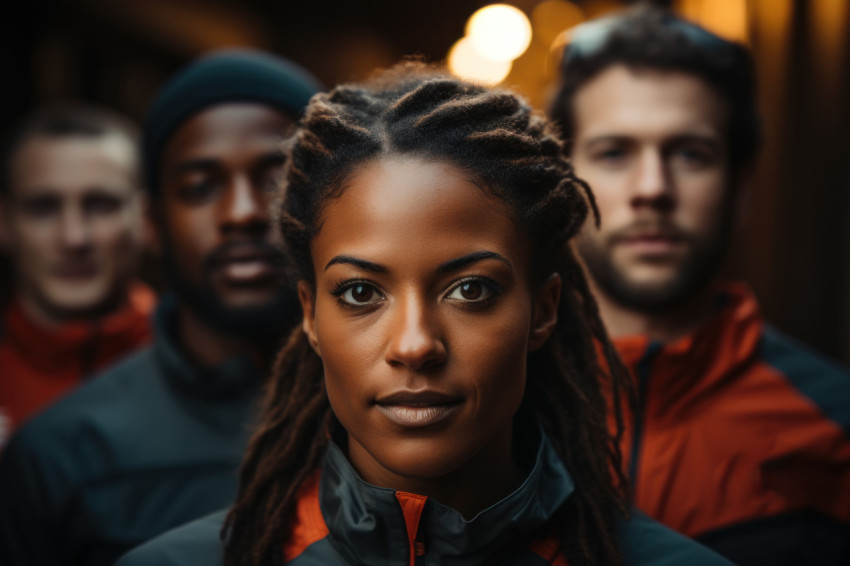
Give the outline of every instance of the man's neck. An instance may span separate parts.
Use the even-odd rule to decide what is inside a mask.
[[[624,306],[613,301],[591,282],[591,286],[598,304],[602,320],[610,336],[615,339],[626,336],[643,335],[653,340],[664,342],[672,342],[693,332],[705,323],[714,314],[714,296],[710,285],[676,308],[649,313]]]
[[[269,355],[266,348],[255,343],[226,335],[209,326],[184,304],[180,304],[178,308],[177,332],[179,340],[192,360],[204,366],[214,367],[237,355],[248,355],[258,367],[265,367],[269,360]]]

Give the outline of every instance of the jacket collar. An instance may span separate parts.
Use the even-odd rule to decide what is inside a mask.
[[[649,387],[656,408],[663,412],[675,411],[675,406],[686,412],[730,379],[739,374],[738,370],[757,359],[764,323],[755,296],[744,283],[725,283],[718,291],[718,309],[715,315],[695,332],[669,343],[652,342],[645,336],[628,336],[615,339],[614,344],[624,362],[631,370],[638,381],[649,380],[642,385]]]
[[[153,352],[168,381],[178,389],[194,397],[216,399],[227,398],[235,395],[254,394],[264,374],[247,355],[236,356],[215,367],[200,366],[188,357],[177,337],[177,321],[178,299],[172,292],[162,297],[154,315],[154,330],[155,336]]]
[[[572,479],[542,429],[538,427],[537,449],[531,470],[522,485],[509,495],[468,521],[457,511],[432,499],[374,486],[361,479],[337,444],[331,440],[322,468],[319,486],[319,504],[330,534],[330,542],[350,563],[367,564],[377,563],[396,564],[410,564],[414,536],[424,553],[423,564],[441,564],[450,559],[452,563],[479,564],[501,547],[513,541],[524,540],[551,518],[555,512],[574,491]],[[422,502],[417,513],[412,513],[408,505],[411,497]],[[419,525],[411,525],[412,514]]]
[[[150,339],[150,323],[149,318],[155,299],[153,292],[141,282],[131,287],[127,304],[118,310],[99,319],[64,323],[53,327],[46,327],[32,320],[19,301],[12,302],[6,314],[2,332],[5,340],[33,367],[46,373],[65,374],[70,370],[84,374],[90,373],[119,356],[138,347]]]

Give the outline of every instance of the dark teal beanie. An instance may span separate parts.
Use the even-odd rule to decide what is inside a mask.
[[[293,118],[300,118],[312,95],[321,90],[320,83],[306,71],[293,63],[282,58],[258,51],[240,49],[221,51],[201,58],[184,68],[164,86],[152,103],[144,122],[142,148],[145,177],[148,188],[155,197],[159,191],[159,166],[163,149],[171,136],[180,125],[206,107],[225,102],[256,102],[266,104]]]

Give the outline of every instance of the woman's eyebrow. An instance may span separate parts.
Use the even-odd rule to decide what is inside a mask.
[[[445,273],[455,271],[468,265],[474,263],[487,259],[495,259],[506,263],[509,267],[513,267],[510,261],[505,257],[495,252],[489,251],[477,251],[443,263],[438,268],[438,272]]]
[[[324,269],[326,271],[331,266],[335,264],[349,264],[354,265],[368,271],[376,273],[387,273],[388,269],[384,266],[365,260],[351,256],[343,255],[338,255],[331,259],[326,265]]]

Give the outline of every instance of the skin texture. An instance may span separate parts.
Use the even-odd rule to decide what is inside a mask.
[[[125,298],[128,287],[135,275],[141,251],[145,243],[144,195],[137,185],[137,164],[132,143],[118,134],[93,137],[34,137],[25,141],[12,160],[9,193],[3,204],[4,238],[14,261],[18,294],[26,310],[37,320],[47,325],[67,320],[99,316],[118,307]]]
[[[672,339],[699,325],[710,310],[710,285],[723,256],[734,207],[725,134],[727,110],[722,98],[702,79],[682,73],[630,68],[617,64],[600,73],[577,92],[574,103],[576,130],[572,156],[577,175],[587,181],[593,189],[602,219],[601,230],[587,224],[578,240],[578,250],[591,277],[605,322],[612,336],[644,332],[661,339]]]
[[[311,247],[316,283],[315,291],[305,280],[299,284],[305,334],[323,361],[327,393],[335,414],[348,433],[350,461],[366,481],[380,486],[432,496],[469,517],[510,492],[523,477],[511,457],[512,420],[525,390],[527,352],[542,346],[554,328],[561,280],[556,274],[534,291],[529,283],[528,244],[505,205],[476,186],[465,173],[454,165],[410,157],[383,157],[356,170],[341,195],[325,207],[322,226]],[[425,426],[400,424],[389,417],[386,408],[415,416],[425,414],[437,403],[382,402],[400,392],[419,394],[427,392],[444,394],[452,407],[444,418]],[[446,269],[446,263],[467,257],[463,263]],[[483,252],[499,256],[471,256]]]
[[[198,361],[211,365],[217,364],[237,353],[254,350],[253,338],[246,335],[251,326],[261,326],[267,321],[260,316],[265,310],[273,314],[280,301],[283,276],[277,235],[270,223],[270,200],[280,176],[283,160],[279,145],[293,122],[275,109],[256,103],[225,103],[201,111],[179,127],[165,147],[161,168],[161,201],[158,205],[164,245],[171,271],[181,291],[180,325],[183,342]],[[239,323],[249,326],[243,335]]]

